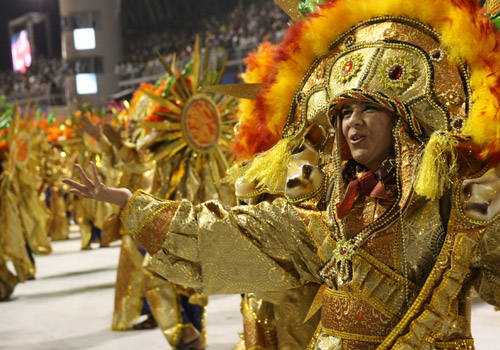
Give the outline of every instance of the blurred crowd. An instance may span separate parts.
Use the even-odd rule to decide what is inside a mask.
[[[155,74],[163,71],[162,65],[155,53],[160,52],[169,62],[175,52],[182,65],[192,56],[193,46],[196,34],[200,34],[201,46],[204,47],[207,42],[215,57],[221,58],[227,55],[230,60],[240,60],[245,57],[248,52],[256,48],[262,41],[266,40],[275,43],[281,40],[287,27],[288,16],[272,1],[266,0],[259,0],[251,2],[241,2],[229,12],[220,12],[218,16],[213,15],[201,21],[201,28],[197,33],[186,31],[147,33],[124,40],[124,52],[125,60],[116,66],[115,72],[122,80]]]
[[[63,71],[60,59],[52,58],[41,58],[34,61],[25,74],[8,70],[0,72],[0,95],[12,96],[23,95],[31,95],[29,96],[51,93],[57,94],[63,92]]]
[[[210,66],[218,66],[223,58],[228,56],[229,64],[240,64],[249,51],[256,49],[259,44],[265,40],[275,43],[281,40],[287,27],[288,16],[271,0],[240,0],[232,7],[225,3],[214,9],[209,13],[217,13],[200,20],[196,25],[186,25],[174,31],[171,27],[158,31],[146,31],[124,38],[124,60],[115,66],[115,73],[122,80],[162,75],[164,69],[157,55],[159,51],[170,63],[174,56],[182,67],[192,57],[193,47],[196,35],[200,35],[200,44],[204,55],[204,47],[208,43],[211,59]],[[65,74],[77,72],[77,68],[67,62],[63,66],[61,59],[51,58],[37,58],[27,70],[26,74],[10,70],[0,71],[0,95],[5,95],[11,98],[31,97],[51,94],[63,96],[64,92],[64,78]],[[193,14],[194,18],[200,14]]]

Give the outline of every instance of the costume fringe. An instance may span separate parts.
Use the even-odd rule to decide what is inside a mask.
[[[416,193],[431,200],[436,200],[442,197],[445,191],[449,186],[453,177],[456,173],[458,168],[457,163],[457,152],[458,140],[447,133],[439,132],[434,132],[423,151],[423,156],[418,169],[414,185]]]
[[[234,166],[228,170],[228,174],[222,181],[234,183],[242,176],[251,182],[256,181],[258,190],[265,189],[273,193],[283,192],[286,180],[287,170],[291,155],[293,151],[300,142],[302,138],[295,138],[291,139],[281,139],[274,147],[267,151],[259,154],[248,164],[241,166]]]

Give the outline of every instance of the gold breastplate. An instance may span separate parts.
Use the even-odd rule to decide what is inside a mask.
[[[343,285],[330,285],[323,294],[323,300],[320,336],[324,339],[340,339],[345,345],[337,349],[374,349],[392,330],[401,319],[415,299],[437,259],[445,234],[440,220],[438,203],[414,200],[408,208],[403,218],[396,220],[384,230],[375,233],[360,247],[352,258],[352,281]],[[370,222],[382,214],[389,203],[380,203],[374,198],[360,198],[346,222],[350,232],[358,232],[366,222]],[[328,252],[336,248],[336,243],[330,236],[323,245],[321,250],[324,254],[324,259],[328,259]]]

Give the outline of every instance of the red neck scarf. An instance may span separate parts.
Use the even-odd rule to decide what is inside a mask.
[[[347,180],[351,180],[348,185],[346,193],[343,200],[336,205],[337,209],[337,217],[342,220],[350,211],[359,195],[374,197],[385,199],[391,199],[385,189],[384,185],[395,181],[395,160],[393,156],[391,156],[383,161],[379,167],[375,172],[369,171],[360,165],[354,162],[348,162],[345,173],[345,177]]]

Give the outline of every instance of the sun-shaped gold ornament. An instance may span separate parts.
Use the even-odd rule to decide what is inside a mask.
[[[381,65],[378,73],[380,77],[379,81],[386,89],[390,88],[394,91],[401,89],[406,90],[418,79],[418,70],[416,66],[409,57],[399,56],[397,57],[388,57]]]
[[[197,191],[207,184],[216,190],[219,198],[229,196],[220,180],[226,175],[226,171],[234,158],[230,151],[230,146],[234,139],[234,128],[237,122],[237,98],[209,91],[210,86],[219,85],[224,73],[226,60],[220,70],[208,69],[208,47],[206,47],[203,59],[200,58],[199,38],[196,38],[192,62],[181,72],[176,68],[175,61],[170,65],[161,57],[162,62],[168,74],[156,84],[155,90],[141,89],[142,93],[156,103],[151,114],[140,123],[145,129],[139,148],[147,148],[153,152],[153,158],[159,165],[168,163],[171,174],[164,174],[170,178],[167,190],[162,194],[167,197],[178,190],[187,192],[188,178],[193,176],[200,185]],[[211,199],[205,196],[195,196],[194,201]],[[200,85],[207,89],[200,92]]]
[[[25,113],[24,117],[21,117],[20,108],[14,108],[13,111],[14,115],[8,130],[9,155],[8,164],[8,178],[11,182],[16,172],[16,168],[22,168],[26,166],[31,155],[32,144],[40,145],[42,141],[40,137],[34,137],[30,136],[30,125],[31,119],[30,117],[31,107],[29,103],[25,108]]]
[[[209,96],[202,94],[195,94],[187,101],[183,109],[181,117],[181,124],[184,137],[187,141],[190,147],[200,152],[207,152],[216,147],[220,136],[221,126],[221,122],[218,108]]]
[[[356,54],[352,54],[344,58],[340,63],[335,65],[334,78],[338,81],[344,84],[348,82],[359,73],[363,65],[363,56],[357,52]]]

